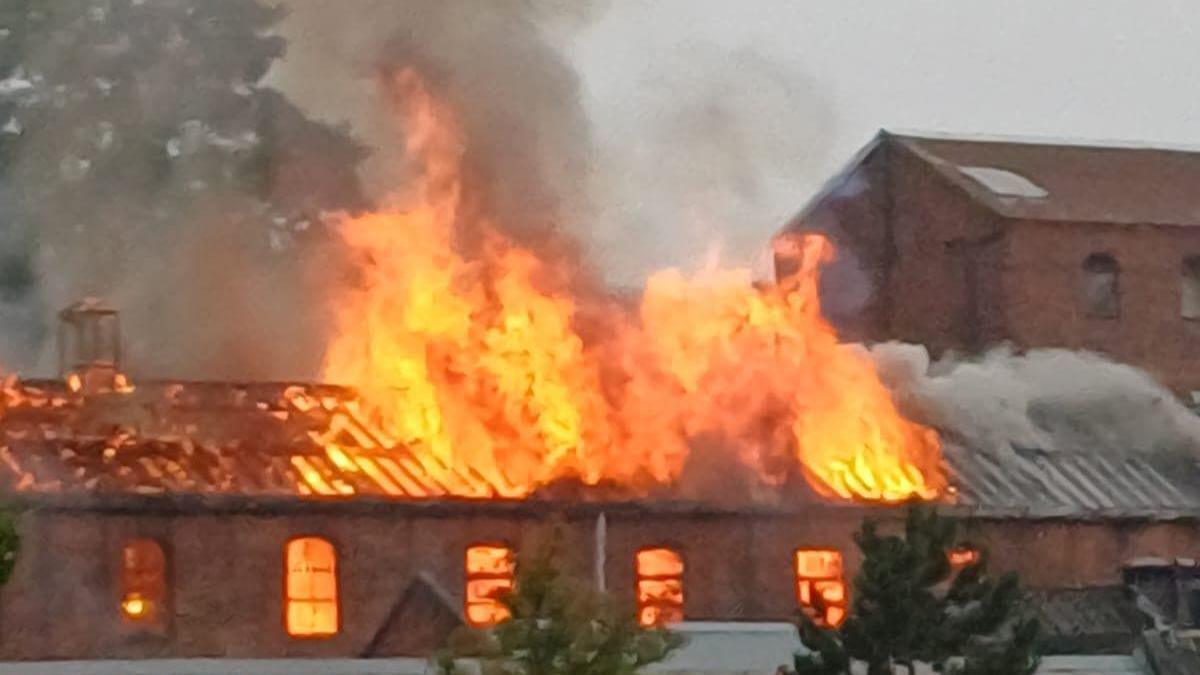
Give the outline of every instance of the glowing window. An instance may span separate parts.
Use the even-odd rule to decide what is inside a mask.
[[[964,547],[952,549],[948,553],[948,557],[951,567],[956,570],[962,569],[979,561],[980,555],[977,550]]]
[[[286,628],[289,635],[301,637],[326,636],[336,634],[338,629],[338,604],[336,570],[336,553],[332,543],[312,536],[289,541],[286,548]]]
[[[466,549],[466,577],[465,610],[468,623],[476,627],[490,627],[507,620],[510,615],[508,608],[500,601],[500,596],[513,589],[514,569],[514,557],[510,548],[503,545],[474,545]]]
[[[798,549],[795,553],[795,575],[797,600],[802,609],[820,625],[838,627],[846,617],[847,595],[842,566],[842,558],[840,552],[830,549]]]
[[[1083,263],[1084,277],[1083,281],[1084,307],[1086,316],[1092,318],[1111,319],[1119,317],[1120,269],[1118,262],[1111,255],[1098,253],[1088,256]]]
[[[679,622],[683,620],[684,597],[683,592],[683,577],[684,565],[681,556],[676,552],[667,548],[652,548],[639,551],[636,556],[638,616],[639,621],[644,627]]]
[[[165,557],[162,547],[152,539],[137,539],[128,542],[122,547],[120,580],[121,590],[120,609],[125,620],[133,624],[147,626],[161,625],[166,619],[165,602],[166,598]]]

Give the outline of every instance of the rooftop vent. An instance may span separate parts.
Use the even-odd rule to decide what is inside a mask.
[[[1037,198],[1043,198],[1050,194],[1046,190],[1025,177],[1006,169],[976,166],[959,167],[960,171],[973,179],[995,194],[1008,197]]]
[[[116,310],[95,299],[85,299],[62,310],[59,315],[60,320],[58,338],[60,376],[66,378],[72,389],[86,393],[101,391],[111,391],[121,386],[123,378],[120,374],[120,338],[119,319]]]

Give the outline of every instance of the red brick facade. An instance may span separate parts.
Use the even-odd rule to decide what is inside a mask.
[[[925,344],[936,354],[951,349],[975,352],[1005,341],[1019,348],[1060,347],[1097,351],[1144,368],[1178,391],[1200,390],[1200,321],[1181,317],[1185,259],[1200,254],[1200,199],[1190,179],[1200,177],[1200,153],[909,138],[883,134],[784,231],[818,230],[831,234],[844,253],[831,271],[831,281],[866,285],[868,301],[847,306],[830,288],[829,311],[849,337],[876,341],[894,339]],[[1108,254],[1119,264],[1118,316],[1090,318],[1084,309],[1085,260],[1092,254]],[[960,170],[977,165],[1010,171],[1048,190],[1044,198],[994,194]]]
[[[361,503],[324,504],[292,500],[254,509],[143,503],[130,507],[42,508],[25,513],[21,522],[24,544],[13,580],[0,593],[0,660],[211,656],[246,657],[388,655],[371,647],[415,641],[410,635],[379,637],[397,603],[419,573],[434,581],[455,602],[462,603],[465,547],[481,541],[508,541],[519,548],[554,509],[545,504]],[[603,564],[606,587],[634,607],[634,555],[639,548],[662,545],[678,550],[683,558],[686,619],[789,619],[796,610],[791,556],[797,547],[834,547],[844,553],[849,578],[860,564],[851,539],[865,510],[820,506],[793,512],[697,510],[669,506],[575,505],[565,513],[578,572],[594,575],[597,541],[604,541]],[[1141,556],[1195,555],[1196,522],[1155,523],[1142,520],[1107,520],[1102,522],[997,520],[973,522],[970,535],[992,551],[994,568],[1018,570],[1029,587],[1057,588],[1120,583],[1120,563]],[[319,535],[336,545],[341,620],[338,635],[320,639],[291,639],[284,630],[284,545],[295,535]],[[121,542],[134,537],[155,537],[167,552],[169,619],[161,633],[130,629],[119,614],[118,563]],[[425,651],[439,635],[424,635],[427,627],[402,624],[386,629],[417,633]],[[596,538],[597,518],[605,514],[604,535]]]

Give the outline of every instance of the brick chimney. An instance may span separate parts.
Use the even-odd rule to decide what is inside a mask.
[[[59,313],[58,343],[60,376],[66,379],[72,390],[86,394],[114,391],[124,386],[124,378],[120,372],[120,336],[119,317],[117,311],[97,299],[88,298],[72,304]]]
[[[771,242],[775,272],[776,282],[782,284],[799,272],[801,267],[803,234],[791,232],[777,234]]]

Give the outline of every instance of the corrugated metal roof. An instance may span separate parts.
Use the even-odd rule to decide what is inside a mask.
[[[943,449],[951,483],[957,487],[959,504],[986,514],[1038,517],[1127,516],[1167,518],[1200,514],[1200,468],[1194,458],[1132,454],[1083,453],[1016,449],[1002,453],[947,444]]]
[[[1136,606],[1132,593],[1122,585],[1078,588],[1040,589],[1029,591],[1026,606],[1032,608],[1041,626],[1041,643],[1043,651],[1053,654],[1130,654],[1137,648],[1145,619]]]

